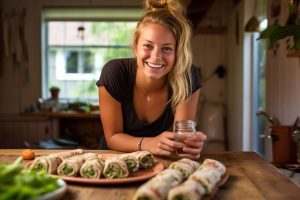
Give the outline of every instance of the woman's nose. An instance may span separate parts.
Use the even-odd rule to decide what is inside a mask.
[[[155,60],[161,60],[162,58],[162,53],[158,48],[154,48],[151,54],[151,58]]]

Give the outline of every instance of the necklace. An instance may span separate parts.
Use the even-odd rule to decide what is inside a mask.
[[[151,99],[151,97],[147,91],[143,88],[142,89],[141,87],[142,91],[146,97],[146,100],[149,102]]]
[[[149,93],[142,87],[138,87],[136,88],[140,89],[146,98],[147,101],[149,102],[151,99],[151,97]]]

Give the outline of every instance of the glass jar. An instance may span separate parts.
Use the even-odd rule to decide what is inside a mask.
[[[181,143],[184,143],[185,140],[189,138],[192,138],[196,131],[196,122],[193,120],[180,120],[182,121],[177,121],[175,122],[174,133],[174,140]],[[183,152],[182,148],[178,148],[177,150],[176,148],[176,154],[182,157],[184,157],[186,154]]]

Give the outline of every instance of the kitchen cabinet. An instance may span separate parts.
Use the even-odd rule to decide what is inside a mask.
[[[99,113],[92,113],[62,112],[53,113],[47,112],[39,112],[35,113],[23,113],[19,116],[0,116],[0,135],[2,139],[0,141],[0,148],[24,148],[28,147],[37,148],[47,148],[43,146],[38,145],[40,141],[46,142],[51,140],[64,139],[77,142],[80,147],[90,149],[97,149],[99,146],[100,139],[103,132]]]
[[[32,117],[10,116],[0,116],[0,138],[1,136],[0,144],[0,148],[24,148],[29,145],[41,140],[47,140],[52,137],[51,132],[51,124],[47,117]]]
[[[101,122],[99,113],[91,113],[69,112],[39,112],[35,113],[25,113],[21,116],[34,117],[46,117],[50,124],[50,133],[53,139],[64,139],[73,141],[78,143],[78,145],[84,148],[93,149],[97,149],[99,146],[100,139],[103,134],[103,130]]]

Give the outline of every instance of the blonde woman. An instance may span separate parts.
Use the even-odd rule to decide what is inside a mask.
[[[135,58],[121,59],[115,59],[108,62],[104,67],[97,85],[99,86],[99,98],[100,114],[103,126],[105,137],[101,141],[101,148],[115,150],[125,152],[131,152],[139,150],[149,151],[156,155],[168,156],[172,156],[177,148],[181,148],[191,158],[196,159],[200,157],[200,153],[203,147],[206,136],[201,132],[197,132],[194,137],[181,143],[175,141],[172,130],[173,124],[176,120],[186,120],[190,119],[194,120],[196,116],[197,104],[200,92],[200,84],[199,75],[196,67],[192,65],[191,48],[190,44],[191,30],[189,24],[184,15],[184,10],[177,0],[164,0],[162,1],[146,0],[145,5],[146,13],[138,23],[134,34],[133,43]]]

